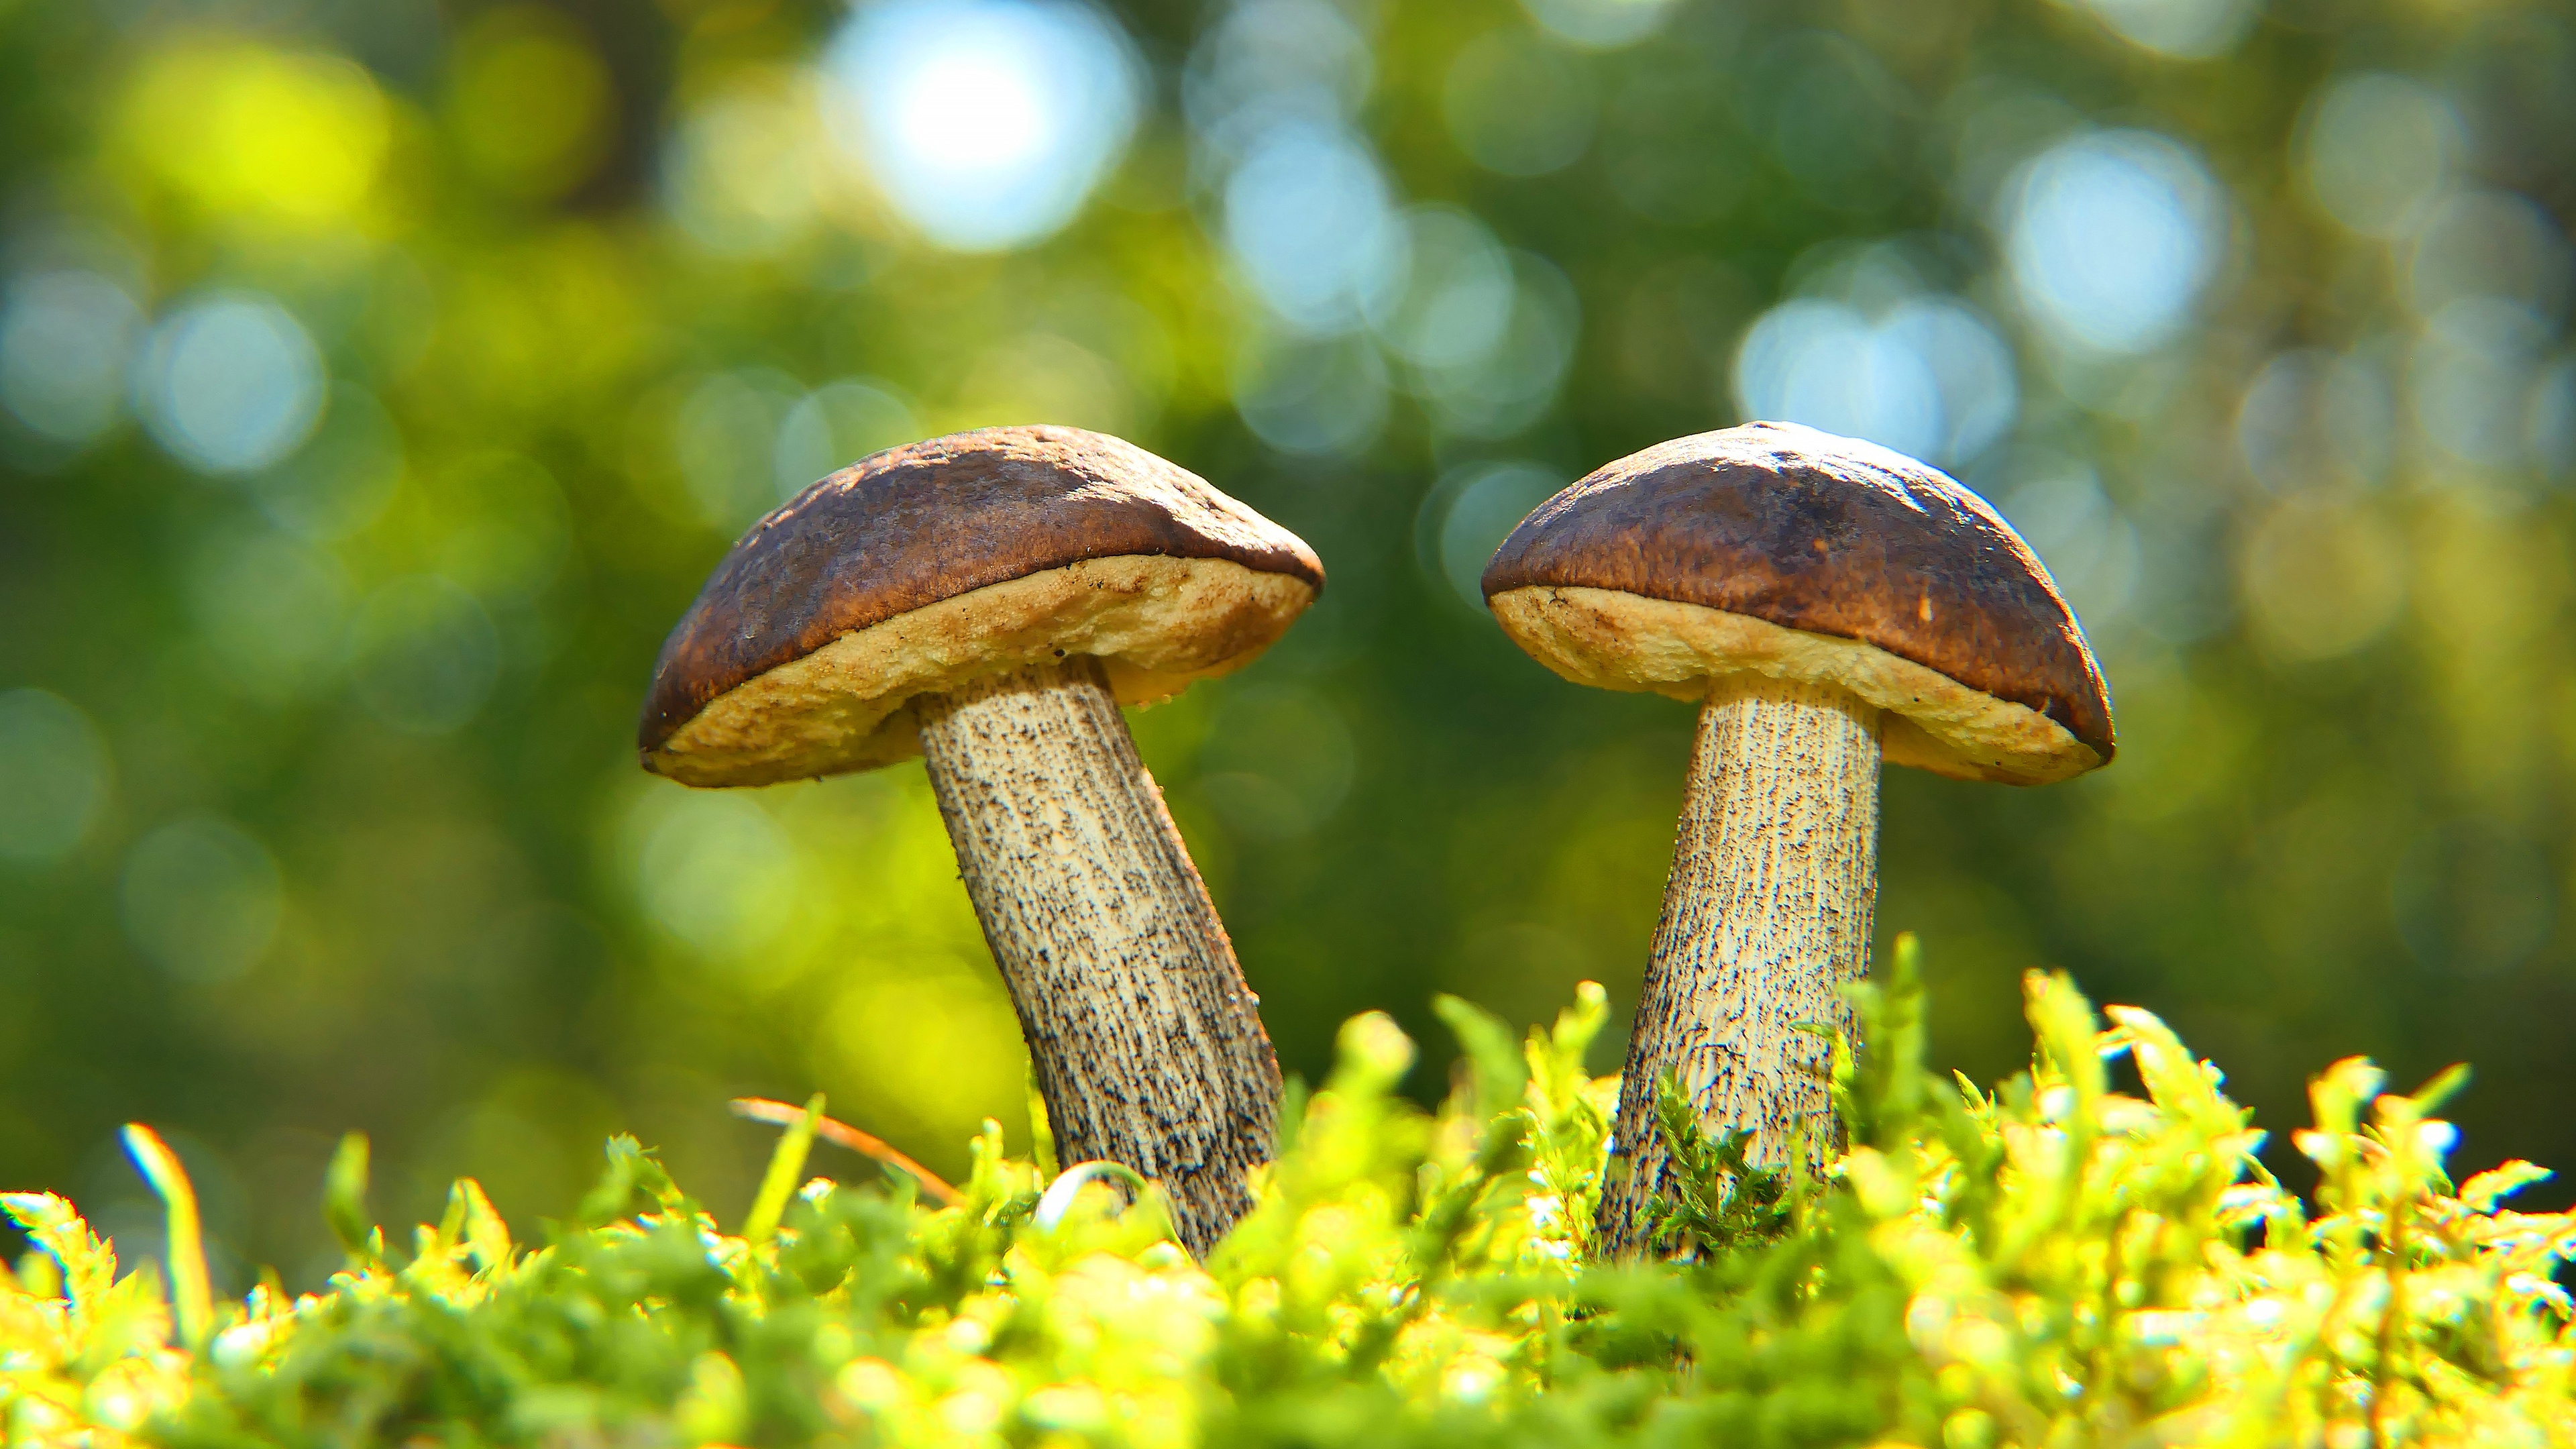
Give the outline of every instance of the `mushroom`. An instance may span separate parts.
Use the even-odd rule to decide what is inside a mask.
[[[661,651],[638,733],[644,767],[690,786],[743,786],[875,768],[921,753],[981,927],[1017,1009],[1051,1127],[1067,1160],[1113,1159],[1164,1183],[1182,1242],[1203,1254],[1250,1205],[1244,1171],[1271,1157],[1281,1074],[1226,932],[1117,707],[1160,700],[1252,661],[1318,596],[1324,572],[1306,544],[1189,472],[1119,439],[1063,427],[1011,427],[944,436],[878,453],[817,483],[755,525],[724,558]]]
[[[2115,744],[2106,686],[2073,614],[2039,560],[1990,506],[1937,470],[1881,447],[1793,425],[1761,423],[1669,441],[1604,466],[1539,506],[1504,541],[1481,579],[1490,609],[1515,644],[1573,682],[1701,701],[1669,879],[1632,1030],[1613,1136],[1629,1167],[1604,1186],[1601,1242],[1616,1257],[1641,1252],[1645,1205],[1673,1192],[1670,1157],[1655,1125],[1658,1082],[1669,1071],[1712,1128],[1748,1132],[1747,1161],[1780,1166],[1800,1141],[1816,1152],[1832,1147],[1825,1028],[1851,1028],[1841,988],[1864,973],[1874,906],[1880,760],[1958,778],[2030,785],[2061,780],[2107,763]]]

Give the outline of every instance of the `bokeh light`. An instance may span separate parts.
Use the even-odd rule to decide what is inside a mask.
[[[1226,8],[1193,48],[1179,94],[1195,141],[1219,168],[1232,168],[1264,130],[1294,119],[1344,125],[1356,118],[1376,74],[1376,58],[1351,16],[1330,0],[1243,0]]]
[[[2248,472],[2265,487],[2279,494],[2339,485],[2374,486],[2386,481],[2396,450],[2395,425],[2400,416],[2394,386],[2382,359],[2368,352],[2338,353],[2304,348],[2266,361],[2246,390],[2238,415],[2235,440]]]
[[[691,106],[674,127],[661,159],[664,200],[683,235],[698,247],[721,256],[763,256],[783,251],[810,235],[831,212],[848,170],[865,162],[827,135],[815,96],[776,74],[759,73],[733,80]]]
[[[120,886],[121,917],[130,940],[149,958],[182,982],[201,985],[219,985],[242,975],[268,952],[277,934],[283,907],[282,876],[268,849],[239,826],[217,815],[193,815],[162,825],[138,841],[127,854]]]
[[[2251,27],[2261,8],[2259,0],[2080,0],[2115,34],[2149,51],[2178,58],[2200,59],[2222,54],[2240,41]]]
[[[321,421],[291,457],[247,481],[262,510],[280,526],[307,538],[322,541],[341,539],[374,523],[389,505],[406,472],[406,450],[397,422],[372,395],[353,385],[331,388]]]
[[[1510,258],[1488,227],[1479,219],[1452,206],[1413,207],[1402,216],[1405,267],[1402,284],[1375,288],[1363,298],[1368,319],[1379,338],[1404,360],[1427,369],[1456,368],[1474,364],[1503,343],[1509,324],[1515,286]]]
[[[654,921],[718,964],[747,968],[795,922],[803,874],[800,855],[788,836],[754,798],[739,794],[684,791],[674,786],[651,789],[638,799],[629,829],[634,840],[635,897]]]
[[[2527,424],[2547,331],[2528,310],[2498,299],[2473,297],[2449,303],[2428,322],[2410,357],[2408,388],[2414,418],[2423,436],[2451,460],[2485,468],[2512,469],[2526,462]]]
[[[1391,283],[1402,266],[1402,235],[1394,216],[1390,186],[1366,144],[1334,125],[1293,119],[1266,130],[1252,143],[1225,186],[1225,238],[1255,293],[1280,319],[1301,330],[1323,333],[1345,330],[1359,322],[1365,300]]]
[[[1230,164],[1240,159],[1248,142],[1273,124],[1295,117],[1349,121],[1372,85],[1374,66],[1370,44],[1343,9],[1327,0],[1244,0],[1227,8],[1197,43],[1183,79],[1183,105],[1196,136]]]
[[[187,303],[157,324],[140,361],[137,389],[146,423],[161,444],[190,467],[209,474],[243,473],[277,463],[301,445],[319,421],[325,400],[321,357],[310,335],[291,313],[267,295],[245,292],[220,292]]]
[[[611,140],[612,84],[605,63],[563,12],[530,4],[504,4],[480,12],[456,39],[450,52],[443,112],[462,161],[489,184],[514,195],[553,196],[587,180],[604,158]]]
[[[1471,438],[1501,438],[1530,428],[1550,405],[1566,377],[1580,336],[1581,304],[1572,282],[1551,262],[1530,252],[1508,253],[1513,285],[1499,338],[1489,350],[1459,363],[1415,366],[1410,373],[1413,389],[1426,403],[1433,423],[1445,434]]]
[[[875,379],[849,378],[817,388],[791,406],[780,421],[774,451],[773,471],[779,497],[791,497],[813,482],[868,455],[922,436],[914,410],[887,384]]]
[[[311,696],[336,678],[342,663],[353,590],[345,568],[329,554],[257,520],[245,520],[233,526],[210,530],[194,544],[182,577],[194,628],[233,681],[255,696],[277,701]]]
[[[2083,460],[2053,450],[2033,448],[2012,457],[1988,484],[2000,511],[2040,557],[2086,627],[2098,638],[2124,620],[2143,580],[2142,544],[2137,528],[2107,494],[2098,471]]]
[[[2407,299],[2418,314],[2429,318],[2456,301],[2489,297],[2524,309],[2545,324],[2564,316],[2576,272],[2576,259],[2556,222],[2528,196],[2490,190],[2472,190],[2449,195],[2431,210],[2417,234],[2407,275]]]
[[[1609,48],[1631,45],[1649,36],[1665,22],[1673,0],[1522,0],[1523,7],[1532,18],[1561,39],[1586,47]]]
[[[1119,435],[1131,433],[1150,420],[1136,391],[1116,364],[1084,345],[1053,331],[1035,331],[1005,338],[981,350],[962,379],[954,412],[942,422],[948,427],[1001,425],[1035,419]]]
[[[938,244],[969,250],[1008,249],[1063,228],[1124,150],[1138,116],[1139,84],[1131,48],[1114,20],[1073,0],[874,0],[855,12],[826,55],[826,70],[839,92],[846,134],[898,212]]]
[[[1737,359],[1734,388],[1745,417],[1801,423],[1840,435],[1863,438],[1941,464],[1972,459],[2000,438],[2016,414],[2017,392],[2011,351],[1986,320],[1955,298],[1909,298],[1875,320],[1844,303],[1811,299],[1787,303],[1763,315],[1748,332]]]
[[[798,481],[783,470],[777,453],[788,418],[806,400],[793,379],[773,369],[730,370],[704,379],[689,393],[674,422],[676,462],[704,521],[730,535],[739,531],[815,478]]]
[[[1318,338],[1256,337],[1247,341],[1236,356],[1232,390],[1239,415],[1260,439],[1285,453],[1316,455],[1355,454],[1374,441],[1387,419],[1390,386],[1385,360],[1365,339],[1344,336]]]
[[[2303,175],[2311,194],[2330,215],[2356,232],[2394,238],[2412,232],[2444,189],[2466,146],[2464,126],[2454,109],[2437,93],[2415,79],[2366,71],[2336,79],[2312,101],[2299,138]]]
[[[2005,226],[2012,279],[2025,308],[2054,336],[2077,347],[2109,353],[2144,352],[2173,336],[2184,326],[2217,264],[2225,240],[2223,203],[2215,182],[2197,160],[2172,142],[2148,132],[2095,133],[2059,143],[2027,165],[2010,191]]]
[[[142,320],[138,307],[121,286],[91,271],[61,271],[19,276],[0,292],[0,404],[35,433],[60,443],[83,444],[99,436],[120,417],[131,351]]]
[[[1523,460],[1504,460],[1461,467],[1442,479],[1426,496],[1417,521],[1418,551],[1435,585],[1472,611],[1484,610],[1481,575],[1499,545],[1526,516],[1571,481],[1543,465]]]
[[[0,814],[0,859],[19,866],[39,866],[58,860],[81,843],[105,807],[110,780],[110,757],[105,743],[86,715],[71,703],[48,691],[23,687],[0,692],[0,799],[10,803]]]
[[[139,162],[196,205],[235,222],[300,232],[336,229],[354,220],[370,200],[394,142],[391,108],[371,73],[346,57],[322,52],[282,50],[240,41],[178,44],[152,52],[134,74],[119,117],[122,141]]]
[[[2374,641],[2397,621],[2406,600],[2407,551],[2404,540],[2380,510],[2360,500],[2304,494],[2277,504],[2258,518],[2245,544],[2240,570],[2249,613],[2262,643],[2289,659],[2303,661],[2346,655]]]

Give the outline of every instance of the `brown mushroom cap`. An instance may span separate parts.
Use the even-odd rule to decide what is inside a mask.
[[[1759,423],[1670,441],[1606,465],[1539,506],[1507,538],[1483,574],[1483,592],[1505,630],[1534,657],[1577,683],[1698,698],[1715,678],[1745,672],[1840,685],[1881,708],[1887,759],[1958,777],[2040,784],[2105,764],[2115,749],[2107,687],[2072,612],[2033,552],[1985,502],[1937,470],[1884,448],[1794,425]]]
[[[820,481],[755,525],[725,557],[661,650],[638,737],[645,768],[691,784],[736,786],[874,768],[919,752],[909,700],[982,674],[1080,654],[1102,658],[1113,693],[1129,704],[1168,698],[1192,681],[1241,667],[1274,641],[1321,590],[1323,568],[1305,543],[1179,466],[1116,438],[1065,427],[1029,426],[954,434],[883,451]]]

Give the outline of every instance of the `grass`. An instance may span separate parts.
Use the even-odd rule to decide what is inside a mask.
[[[714,1445],[1897,1445],[2561,1445],[2576,1443],[2576,1315],[2552,1274],[2576,1252],[2576,1215],[2514,1213],[2503,1200],[2546,1174],[2519,1162],[2453,1184],[2438,1107],[2462,1074],[2395,1096],[2364,1060],[2331,1065],[2313,1083],[2314,1125],[2293,1140],[2322,1173],[2313,1201],[2286,1191],[2253,1156],[2261,1137],[2204,1064],[2147,1012],[2093,1008],[2063,976],[2028,978],[2033,1066],[1989,1091],[1924,1070],[1921,999],[1907,942],[1883,987],[1859,990],[1867,1054],[1837,1056],[1835,1097],[1851,1146],[1820,1176],[1756,1173],[1679,1109],[1664,1114],[1690,1189],[1657,1211],[1666,1260],[1622,1269],[1592,1262],[1588,1237],[1614,1086],[1579,1065],[1605,1014],[1597,987],[1526,1042],[1464,1002],[1439,1003],[1467,1053],[1457,1090],[1433,1113],[1396,1094],[1413,1046],[1381,1015],[1348,1023],[1331,1080],[1299,1102],[1255,1210],[1202,1267],[1170,1241],[1157,1202],[1080,1168],[1053,1183],[987,1129],[952,1206],[925,1202],[913,1177],[799,1183],[819,1110],[793,1113],[751,1219],[730,1234],[623,1137],[575,1219],[522,1246],[470,1179],[400,1248],[366,1216],[362,1141],[333,1164],[324,1208],[351,1257],[326,1294],[209,1303],[188,1234],[186,1178],[143,1129],[131,1141],[172,1212],[172,1264],[126,1269],[60,1197],[16,1193],[4,1205],[40,1246],[0,1281],[0,1406],[13,1445]]]

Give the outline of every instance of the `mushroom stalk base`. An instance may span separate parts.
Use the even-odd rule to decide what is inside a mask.
[[[1281,1081],[1275,1057],[1223,926],[1094,659],[1080,657],[983,678],[915,705],[927,768],[978,919],[1014,1002],[1062,1161],[1113,1159],[1163,1183],[1182,1243],[1202,1257],[1250,1205],[1244,1170],[1271,1159]]]
[[[1676,1196],[1669,1153],[1657,1125],[1658,1081],[1673,1073],[1709,1132],[1749,1131],[1748,1162],[1780,1166],[1794,1148],[1813,1158],[1832,1148],[1838,1135],[1829,1104],[1830,1039],[1801,1026],[1849,1030],[1851,1015],[1839,989],[1864,973],[1874,909],[1879,772],[1878,710],[1839,688],[1750,676],[1719,683],[1701,709],[1662,914],[1632,1031],[1614,1131],[1627,1171],[1614,1160],[1600,1208],[1601,1245],[1615,1258],[1645,1252],[1645,1209],[1654,1198]]]

